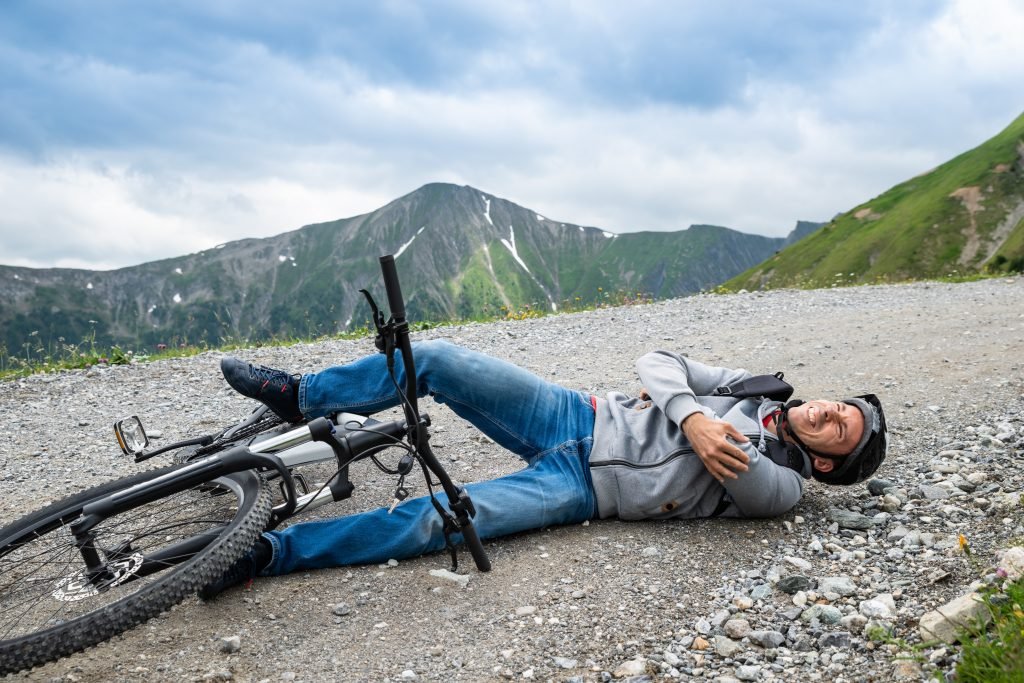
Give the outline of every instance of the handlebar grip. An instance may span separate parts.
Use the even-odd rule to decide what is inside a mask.
[[[491,564],[489,559],[486,554],[475,528],[470,520],[466,519],[462,524],[461,532],[464,540],[479,571],[483,572],[487,572],[491,570]]]
[[[390,254],[379,257],[386,293],[391,314],[396,321],[404,320],[406,314],[404,301],[400,285],[393,255]]]

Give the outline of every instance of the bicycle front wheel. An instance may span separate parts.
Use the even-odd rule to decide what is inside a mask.
[[[91,544],[104,563],[103,577],[89,576],[81,552],[69,527],[88,503],[167,473],[174,467],[147,472],[96,487],[60,501],[0,529],[0,675],[24,670],[68,655],[94,645],[150,619],[221,576],[225,570],[251,548],[266,525],[271,509],[271,496],[262,478],[250,471],[222,477],[168,497],[111,516],[95,527]]]

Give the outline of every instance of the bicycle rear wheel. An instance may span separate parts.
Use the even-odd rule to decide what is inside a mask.
[[[88,580],[82,555],[69,528],[86,504],[164,474],[176,468],[172,467],[146,472],[96,487],[55,503],[0,529],[0,676],[53,661],[96,644],[148,620],[213,581],[252,547],[270,517],[271,497],[264,481],[252,471],[219,478],[182,492],[108,517],[94,529],[94,544],[108,569],[103,581]]]

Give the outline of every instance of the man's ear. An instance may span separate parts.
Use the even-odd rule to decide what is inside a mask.
[[[814,457],[813,460],[813,466],[818,472],[827,473],[834,469],[834,461],[822,458]]]

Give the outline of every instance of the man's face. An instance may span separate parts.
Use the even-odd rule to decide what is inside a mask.
[[[814,400],[790,409],[788,415],[790,428],[813,453],[831,456],[843,456],[850,453],[859,442],[865,427],[863,415],[857,407],[841,402]],[[823,472],[831,471],[836,464],[834,461],[812,456],[814,468]]]

